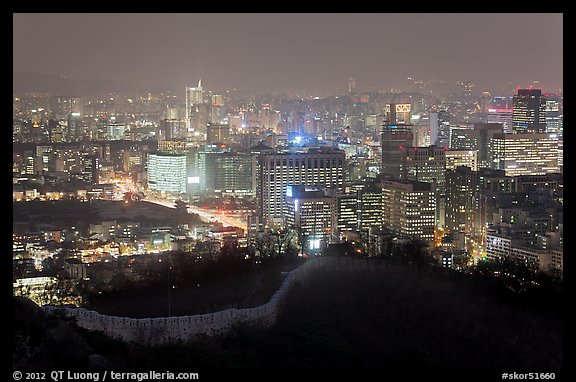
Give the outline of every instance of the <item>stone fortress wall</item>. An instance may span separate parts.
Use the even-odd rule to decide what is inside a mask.
[[[252,308],[236,309],[234,308],[207,314],[186,316],[151,318],[144,318],[140,319],[103,315],[96,312],[80,308],[71,308],[46,305],[42,307],[47,314],[62,312],[67,316],[75,318],[78,326],[90,330],[96,330],[101,331],[110,337],[128,342],[150,345],[156,345],[181,341],[186,342],[203,335],[209,336],[227,333],[236,323],[247,322],[255,323],[265,326],[273,325],[276,321],[280,307],[292,286],[305,281],[310,271],[322,267],[328,258],[317,258],[308,261],[304,264],[286,275],[280,287],[266,304]]]

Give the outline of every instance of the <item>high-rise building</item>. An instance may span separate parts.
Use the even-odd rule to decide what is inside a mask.
[[[385,124],[381,133],[382,165],[381,174],[386,178],[402,178],[406,176],[406,171],[404,163],[405,155],[405,151],[413,145],[413,132],[409,123],[410,119],[410,104],[390,104],[386,106],[387,110],[387,119]]]
[[[337,195],[337,228],[340,235],[345,232],[350,231],[356,231],[358,228],[358,196],[356,192],[350,192],[352,193],[341,194]]]
[[[478,151],[478,159],[479,167],[489,167],[489,148],[493,139],[494,135],[502,133],[504,128],[502,124],[498,123],[474,123],[474,130],[478,132],[478,145],[476,148]]]
[[[457,150],[477,150],[479,146],[480,136],[480,132],[470,127],[459,126],[451,127],[451,134],[450,149]]]
[[[451,134],[450,125],[450,114],[443,110],[438,111],[430,113],[430,138],[431,144],[441,147],[450,147],[450,132]]]
[[[163,119],[161,122],[161,137],[168,140],[171,139],[181,139],[187,137],[186,125],[185,121],[178,119]]]
[[[149,153],[147,161],[148,185],[149,189],[161,192],[178,195],[186,192],[186,181],[187,177],[186,164],[186,155],[162,153]]]
[[[199,105],[204,103],[204,93],[200,79],[197,87],[186,87],[185,97],[186,107],[185,117],[186,119],[186,126],[188,130],[197,128],[199,126],[194,126],[201,124],[198,120],[202,119],[199,114],[204,110]]]
[[[247,153],[226,152],[208,155],[213,157],[214,163],[213,167],[215,171],[211,174],[207,174],[207,188],[213,187],[215,192],[240,196],[254,196],[255,190],[255,173],[253,170],[253,157]]]
[[[407,103],[398,104],[396,103],[392,103],[390,104],[386,104],[386,120],[389,125],[393,125],[400,124],[410,125],[411,121],[411,113],[412,109],[411,104]]]
[[[446,170],[455,170],[459,166],[463,166],[470,167],[473,171],[477,171],[478,165],[478,161],[477,156],[478,150],[447,150],[445,154],[446,160]]]
[[[513,129],[513,108],[505,108],[499,107],[501,108],[490,107],[492,108],[488,108],[487,115],[487,123],[501,123],[503,126],[503,131],[506,133],[512,133]]]
[[[51,97],[50,101],[51,117],[58,120],[66,120],[71,113],[75,113],[82,114],[82,103],[80,97],[72,96],[61,96],[60,95]]]
[[[126,127],[124,123],[116,122],[111,122],[107,124],[106,129],[106,134],[108,139],[111,140],[122,140],[124,137],[124,135]]]
[[[523,175],[531,175],[558,172],[560,171],[558,163],[558,139],[551,134],[526,134],[494,134],[490,147],[490,168],[504,170],[506,174],[510,176]]]
[[[513,97],[513,117],[512,124],[513,132],[518,133],[546,133],[546,97],[543,96],[540,89],[518,89],[518,94]]]
[[[477,219],[479,207],[477,196],[479,191],[479,187],[478,172],[474,171],[468,167],[460,166],[455,169],[446,171],[446,186],[445,209],[445,228],[453,232],[462,232],[466,234],[470,234],[474,233],[477,226]]]
[[[337,237],[337,209],[336,198],[327,194],[325,189],[303,186],[287,185],[286,199],[285,203],[287,227],[296,231],[305,248],[309,250],[317,250],[323,248],[329,243],[335,241]]]
[[[374,227],[382,228],[382,191],[380,187],[379,188],[375,182],[370,184],[358,191],[358,228],[361,230],[365,230]]]
[[[432,245],[434,237],[436,202],[434,185],[430,183],[419,182],[410,180],[384,180],[382,191],[383,197],[383,207],[382,211],[383,221],[383,227],[403,237],[413,237],[421,239]]]
[[[137,166],[141,166],[143,163],[143,154],[141,151],[129,150],[125,150],[123,153],[123,169],[126,173],[127,172],[133,171],[134,167]]]
[[[216,124],[223,123],[223,119],[225,118],[224,111],[224,99],[222,95],[215,94],[211,96],[211,117],[210,122]]]
[[[207,126],[207,135],[206,142],[207,144],[220,143],[228,143],[230,140],[230,126],[227,124],[209,123]]]
[[[354,94],[356,91],[356,80],[353,78],[348,78],[348,93],[350,94]]]
[[[67,130],[68,134],[67,135],[68,141],[74,141],[79,142],[77,141],[87,140],[87,130],[83,123],[83,121],[80,112],[73,112],[68,115],[67,120]]]
[[[563,139],[563,122],[562,99],[562,95],[548,94],[546,96],[546,105],[545,109],[546,113],[546,132],[549,133],[558,134],[558,139]]]
[[[287,185],[303,185],[313,187],[321,187],[332,188],[338,191],[343,191],[345,160],[344,151],[327,147],[310,148],[305,151],[277,152],[261,154],[259,159],[258,178],[260,183],[257,196],[258,204],[257,208],[262,217],[265,225],[282,224],[284,220],[283,211]]]
[[[436,183],[436,190],[443,194],[444,186],[444,181],[446,165],[446,149],[443,147],[438,147],[433,145],[428,147],[414,147],[406,150],[406,155],[405,164],[407,172],[407,178],[410,179],[430,183]]]
[[[52,151],[53,153],[53,147],[49,145],[47,146],[38,145],[37,147],[36,145],[36,154],[37,160],[41,163],[40,167],[41,165],[42,172],[47,172],[51,169],[49,167]]]

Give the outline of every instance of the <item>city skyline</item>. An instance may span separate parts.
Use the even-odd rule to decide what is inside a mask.
[[[481,90],[492,89],[499,91],[531,86],[535,80],[546,91],[562,90],[562,72],[563,14],[421,14],[345,14],[294,13],[290,14],[245,13],[199,14],[31,14],[13,14],[13,73],[52,74],[75,80],[99,79],[117,81],[146,88],[162,87],[176,89],[192,86],[200,79],[216,91],[235,88],[258,92],[304,91],[325,95],[347,90],[347,78],[353,78],[360,92],[406,87],[408,77],[418,80],[471,81]]]

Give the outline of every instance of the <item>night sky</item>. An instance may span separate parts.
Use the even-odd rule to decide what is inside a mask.
[[[563,15],[558,13],[538,14],[313,14],[305,13],[283,14],[72,14],[13,14],[13,73],[42,73],[62,75],[74,79],[102,79],[119,80],[142,86],[179,88],[195,85],[200,77],[206,89],[219,90],[236,88],[254,91],[296,91],[303,90],[328,94],[344,88],[348,77],[355,78],[359,90],[385,89],[405,85],[405,78],[473,81],[481,88],[491,88],[509,84],[515,87],[526,87],[538,79],[545,90],[562,88],[563,74]]]

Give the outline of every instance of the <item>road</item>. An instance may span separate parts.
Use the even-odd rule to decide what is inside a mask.
[[[221,222],[225,226],[232,226],[242,228],[246,233],[247,229],[247,224],[245,216],[234,214],[235,215],[226,214],[222,211],[207,209],[202,209],[194,206],[190,206],[187,212],[198,214],[205,222]],[[171,208],[175,208],[174,202],[175,201],[148,196],[142,200]]]

